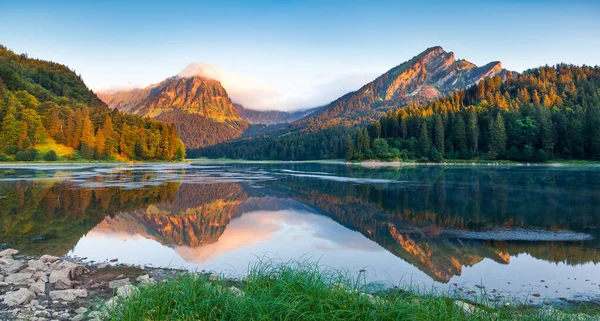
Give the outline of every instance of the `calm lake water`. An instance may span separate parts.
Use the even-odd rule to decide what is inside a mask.
[[[551,166],[525,167],[410,166],[399,168],[366,168],[342,164],[294,163],[198,163],[191,164],[22,166],[0,167],[0,247],[15,247],[26,253],[79,256],[98,262],[118,258],[120,263],[214,271],[240,277],[258,258],[318,260],[323,267],[343,268],[354,274],[365,268],[368,280],[390,285],[402,283],[448,290],[470,296],[482,293],[476,285],[484,285],[488,294],[533,299],[535,303],[562,298],[599,301],[600,294],[600,167]],[[540,298],[530,296],[540,292]]]

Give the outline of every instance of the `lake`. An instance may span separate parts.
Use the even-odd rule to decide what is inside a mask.
[[[535,303],[562,298],[587,301],[600,301],[600,166],[414,166],[370,168],[336,163],[202,163],[119,165],[18,165],[0,167],[0,248],[14,247],[28,254],[70,255],[97,262],[118,258],[120,263],[218,272],[231,276],[242,276],[251,264],[261,260],[315,260],[324,267],[344,269],[355,275],[364,269],[368,280],[390,286],[400,284],[439,289],[466,296],[480,295],[482,291],[499,298],[514,297]]]

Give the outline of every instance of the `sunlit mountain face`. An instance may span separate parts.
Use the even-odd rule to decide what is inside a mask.
[[[434,284],[443,288],[456,283],[465,286],[483,283],[498,290],[517,295],[534,290],[550,296],[585,295],[598,272],[599,252],[600,201],[596,192],[600,170],[544,167],[525,170],[517,167],[491,168],[424,166],[395,169],[369,169],[338,164],[174,164],[170,165],[93,166],[42,168],[31,166],[9,171],[0,168],[0,242],[33,254],[75,255],[98,261],[119,258],[120,262],[187,268],[194,270],[215,270],[236,275],[242,275],[251,263],[261,259],[287,260],[300,258],[319,261],[324,265],[356,272],[366,268],[370,280],[386,283],[413,282],[421,285]],[[592,281],[574,286],[565,276]],[[546,288],[531,283],[531,277],[544,279]],[[536,267],[534,275],[528,269]]]

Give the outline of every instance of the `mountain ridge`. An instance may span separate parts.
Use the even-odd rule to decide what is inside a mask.
[[[294,124],[295,128],[316,127],[325,128],[337,125],[352,125],[366,122],[374,119],[383,112],[408,103],[434,99],[471,86],[486,78],[490,78],[498,74],[504,78],[511,72],[503,68],[501,62],[494,61],[480,67],[464,59],[455,59],[453,52],[445,52],[441,46],[435,46],[429,48],[407,61],[392,68],[358,90],[348,93],[326,105],[319,114],[299,121]]]

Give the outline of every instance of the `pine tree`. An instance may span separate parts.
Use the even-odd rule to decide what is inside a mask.
[[[58,106],[54,105],[53,106],[50,110],[46,119],[45,126],[46,129],[50,138],[56,139],[57,135],[60,131],[60,121],[58,109]]]
[[[430,149],[431,142],[430,141],[429,134],[426,121],[422,121],[420,128],[420,132],[418,140],[419,146],[420,155],[423,157],[427,157],[429,153]]]
[[[586,118],[588,122],[588,128],[587,135],[589,143],[589,154],[590,158],[595,159],[600,159],[600,106],[596,105],[590,105],[587,109],[587,113]]]
[[[453,119],[452,124],[452,132],[451,134],[454,147],[456,151],[463,152],[466,148],[467,144],[466,137],[465,124],[463,118],[461,114],[456,114]]]
[[[550,109],[546,108],[538,108],[536,114],[536,121],[538,124],[539,130],[539,134],[541,141],[541,145],[548,158],[552,158],[555,142],[553,130],[553,126],[552,122]]]
[[[80,143],[81,141],[81,156],[87,159],[91,159],[94,158],[95,150],[95,140],[93,124],[92,123],[87,112],[84,112],[82,116],[83,118],[82,123],[81,138]]]
[[[366,128],[362,130],[363,139],[364,149],[363,153],[367,158],[371,158],[372,157],[372,153],[371,149],[370,138],[367,130]]]
[[[345,144],[346,148],[345,155],[346,160],[352,160],[354,157],[354,143],[350,134],[349,133],[346,135]]]
[[[477,115],[473,109],[470,109],[468,113],[466,129],[468,147],[471,153],[474,155],[478,154],[479,142],[479,129]]]
[[[100,159],[105,157],[106,156],[105,152],[106,142],[106,137],[104,132],[103,129],[99,129],[96,134],[95,153],[95,157]]]
[[[405,140],[408,134],[408,128],[406,118],[401,116],[399,121],[400,127],[400,137]]]
[[[434,132],[434,145],[438,152],[443,156],[444,154],[445,142],[445,138],[444,127],[441,115],[436,115],[435,117]]]
[[[489,157],[492,159],[502,158],[505,153],[506,149],[506,131],[504,121],[502,116],[499,112],[494,122],[493,120],[491,126],[491,143],[489,149]]]
[[[112,120],[110,116],[106,116],[106,117],[102,126],[102,133],[104,137],[105,141],[103,151],[103,155],[108,156],[112,155],[116,153],[118,148],[118,142],[119,138],[117,134],[113,128],[113,124]]]
[[[533,97],[532,96],[533,102],[536,105],[540,105],[541,101],[540,97],[537,90],[534,90]]]

